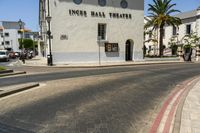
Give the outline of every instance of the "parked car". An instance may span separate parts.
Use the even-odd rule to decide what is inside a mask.
[[[15,52],[9,52],[9,56],[10,58],[15,59],[16,57]]]
[[[20,57],[20,52],[15,52],[15,56],[18,57]]]
[[[8,52],[7,50],[0,50],[0,61],[9,61],[9,57]]]

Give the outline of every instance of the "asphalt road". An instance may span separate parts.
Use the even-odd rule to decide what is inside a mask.
[[[144,65],[124,67],[114,67],[79,70],[67,70],[57,71],[53,73],[47,73],[31,75],[0,79],[0,87],[10,85],[14,85],[19,83],[32,82],[39,82],[47,84],[39,88],[28,91],[0,100],[0,133],[15,132],[38,132],[79,133],[128,133],[139,132],[143,133],[148,131],[154,118],[166,96],[171,92],[176,85],[185,80],[195,76],[200,75],[200,64],[190,63],[184,63],[182,64],[154,65]],[[42,69],[37,67],[37,70]]]

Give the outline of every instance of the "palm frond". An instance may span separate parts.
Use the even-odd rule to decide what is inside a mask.
[[[173,13],[180,12],[182,11],[179,10],[172,9],[170,10],[165,14],[168,15],[169,15]]]

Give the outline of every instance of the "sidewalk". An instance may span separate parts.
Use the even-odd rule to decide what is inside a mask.
[[[160,110],[156,117],[152,126],[150,130],[150,133],[200,133],[200,77],[197,77],[190,79],[183,82],[179,84],[175,87],[173,91],[167,98],[164,102],[163,105]]]
[[[144,60],[140,61],[135,61],[137,62],[132,61],[124,62],[109,62],[87,63],[76,63],[62,64],[58,65],[60,64],[53,65],[53,67],[100,67],[113,66],[117,66],[134,65],[142,65],[153,64],[157,64],[174,63],[180,63],[184,61],[180,61],[178,57],[174,57],[176,58],[145,58]],[[30,66],[47,66],[47,59],[43,57],[39,57],[37,56],[32,59],[24,61],[27,63],[21,65]]]
[[[200,133],[200,81],[198,81],[198,83],[192,88],[187,97],[184,104],[182,112],[181,124],[180,133]]]

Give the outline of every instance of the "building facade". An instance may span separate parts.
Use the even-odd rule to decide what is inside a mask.
[[[4,45],[2,45],[2,42],[4,42],[3,35],[3,28],[4,27],[0,26],[0,50],[3,49],[4,49]]]
[[[51,36],[53,60],[54,64],[73,63],[85,63],[118,62],[131,61],[129,60],[137,61],[143,59],[143,28],[144,0],[76,0],[40,0],[40,33],[41,43],[40,49],[47,51],[49,51],[48,36],[45,34],[48,33],[48,23],[46,22],[46,18],[49,14],[51,17],[51,28],[50,28],[52,36]]]
[[[19,47],[19,39],[23,38],[24,39],[30,39],[34,41],[37,41],[38,36],[38,32],[32,32],[32,31],[25,28],[25,24],[26,23],[22,22],[21,32],[20,29],[19,22],[9,21],[0,21],[0,49],[5,49],[9,51],[20,52],[21,52],[21,49]]]
[[[20,28],[18,22],[10,21],[0,21],[0,25],[1,29],[0,30],[1,34],[0,39],[0,49],[5,49],[9,51],[20,52],[19,46],[19,42],[18,40],[20,37],[19,30]],[[25,25],[25,23],[22,24]]]
[[[194,33],[199,37],[200,37],[200,8],[198,8],[198,9],[186,12],[183,12],[176,15],[174,16],[181,19],[182,23],[179,27],[167,26],[167,24],[164,28],[164,32],[163,43],[165,45],[165,49],[168,50],[170,46],[169,43],[172,38],[174,38],[177,43],[183,43],[183,39],[185,35],[188,35]],[[145,45],[147,48],[147,50],[151,55],[155,53],[156,54],[158,54],[159,46],[158,41],[159,35],[159,31],[158,29],[149,34],[146,34],[145,37]],[[145,23],[151,18],[147,17],[145,17],[144,23]],[[145,31],[148,33],[152,28],[152,26]],[[157,41],[152,41],[152,40],[156,40]],[[149,40],[151,41],[148,41]]]

